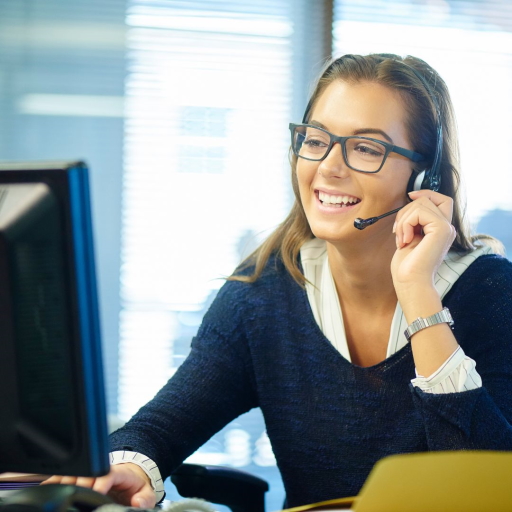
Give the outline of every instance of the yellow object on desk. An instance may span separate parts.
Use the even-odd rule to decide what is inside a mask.
[[[357,497],[332,500],[307,506],[289,509],[284,512],[297,512],[331,510],[344,510],[348,508],[354,512],[476,512],[506,512],[512,510],[512,452],[478,451],[449,451],[396,455],[384,458],[375,465]]]
[[[346,511],[354,510],[353,507],[358,498],[352,497],[345,498],[335,499],[321,502],[309,505],[301,506],[288,509],[281,512],[296,512],[319,511],[326,511],[328,510],[332,512],[339,511]]]

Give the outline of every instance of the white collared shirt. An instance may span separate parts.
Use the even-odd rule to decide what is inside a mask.
[[[347,361],[351,361],[345,331],[341,309],[338,296],[328,260],[326,242],[316,238],[305,242],[300,251],[304,274],[307,280],[306,291],[315,320],[326,337]],[[476,362],[467,356],[459,346],[435,373],[427,377],[418,376],[410,382],[426,392],[435,393],[457,392],[481,387],[482,381],[476,369]],[[485,246],[462,255],[450,251],[436,272],[435,285],[442,299],[463,272],[481,255],[492,253],[492,248]],[[397,303],[390,330],[386,358],[394,354],[408,343],[404,333],[408,325],[399,303]]]

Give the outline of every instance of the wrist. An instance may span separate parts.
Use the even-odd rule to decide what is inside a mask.
[[[151,486],[151,488],[155,489],[155,486],[154,486],[150,476],[141,466],[135,463],[129,462],[127,463],[126,463],[130,469],[130,470],[139,475],[142,479],[146,481],[147,484]]]
[[[132,471],[142,477],[147,481],[155,493],[158,502],[162,500],[165,495],[165,492],[161,475],[158,467],[154,461],[141,453],[124,450],[110,452],[110,465],[125,464],[129,464]]]
[[[419,287],[409,288],[406,290],[397,291],[397,297],[405,317],[409,324],[417,318],[420,317],[427,317],[438,312],[443,308],[440,296],[436,289],[432,286],[423,286]]]
[[[425,290],[431,291],[435,292],[436,290],[434,282],[432,278],[427,276],[423,276],[421,277],[417,276],[413,279],[402,280],[394,278],[393,283],[397,295],[412,296],[420,294]]]

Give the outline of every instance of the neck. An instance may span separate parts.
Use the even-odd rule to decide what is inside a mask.
[[[360,244],[355,243],[345,244],[339,244],[327,243],[327,248],[330,267],[342,307],[347,306],[374,312],[383,312],[395,307],[397,299],[392,280],[390,267],[392,258],[396,250],[395,239],[394,235],[382,237],[377,236]]]

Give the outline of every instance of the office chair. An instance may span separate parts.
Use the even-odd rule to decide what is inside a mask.
[[[171,474],[171,480],[182,497],[189,498],[201,498],[211,502],[227,506],[234,512],[265,512],[264,497],[269,488],[268,482],[249,473],[235,469],[217,466],[207,466],[184,463]]]

